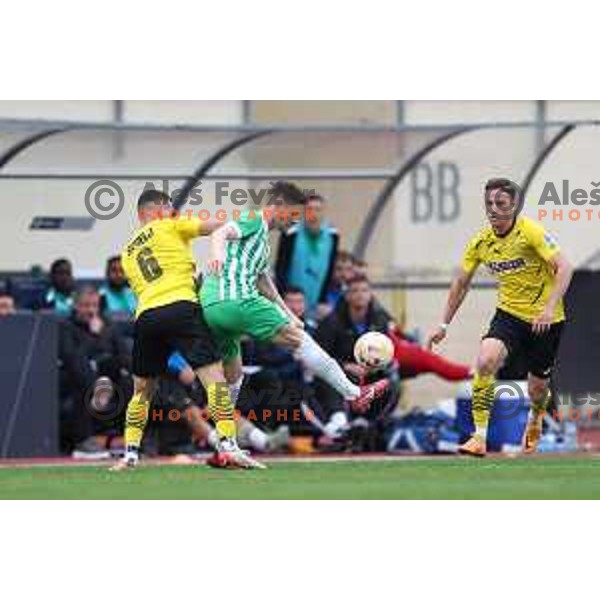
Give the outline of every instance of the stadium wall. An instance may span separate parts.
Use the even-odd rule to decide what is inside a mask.
[[[167,100],[156,101],[140,100],[126,100],[118,107],[113,100],[58,100],[36,101],[28,100],[10,101],[2,100],[0,104],[0,118],[103,122],[121,120],[129,122],[163,124],[229,125],[241,123],[243,116],[243,102],[237,100],[207,101],[197,100],[193,101]]]
[[[486,178],[500,174],[522,181],[540,149],[540,137],[535,128],[487,130],[464,134],[437,148],[399,185],[376,227],[366,255],[374,280],[448,280],[469,236],[484,223],[481,202],[481,185]],[[0,186],[5,203],[0,229],[3,251],[0,255],[0,270],[26,269],[37,263],[47,267],[52,258],[65,255],[73,258],[77,274],[101,274],[106,256],[118,252],[134,223],[134,212],[126,210],[114,221],[97,222],[92,232],[44,232],[27,230],[32,217],[41,214],[82,215],[82,197],[90,181],[2,180]],[[424,101],[322,102],[281,102],[259,101],[252,103],[249,115],[257,125],[348,124],[416,125],[535,121],[542,116],[547,120],[597,119],[600,114],[600,102],[432,102]],[[595,127],[579,127],[565,138],[542,166],[529,192],[524,213],[537,217],[538,203],[545,182],[569,180],[571,188],[591,189],[600,137]],[[133,122],[217,124],[238,125],[248,116],[241,102],[145,101],[123,101],[121,118]],[[329,216],[341,232],[344,247],[352,249],[369,205],[384,185],[382,179],[350,181],[300,180],[302,187],[316,189],[330,199]],[[67,164],[71,170],[84,169],[122,149],[118,134],[104,134],[94,140],[81,135],[78,142],[61,143],[60,137],[20,158],[18,168],[51,171]],[[0,117],[110,121],[114,116],[114,104],[109,101],[79,102],[0,102]],[[494,307],[495,291],[485,290],[473,292],[442,351],[451,358],[471,362],[478,339]],[[166,133],[159,145],[140,140],[131,156],[137,169],[162,171],[199,163],[198,143],[172,139]],[[577,265],[582,263],[598,249],[597,222],[564,218],[545,222]],[[438,321],[446,290],[407,289],[403,294],[408,328],[425,328]],[[378,158],[368,142],[364,144],[316,148],[312,153],[312,163],[338,167],[377,164]],[[295,150],[282,144],[273,152],[241,152],[230,158],[227,168],[268,168],[303,167]],[[453,388],[428,377],[409,383],[407,398],[431,399],[452,393]],[[140,181],[120,181],[129,202],[141,191]],[[385,304],[396,310],[391,292],[380,292]],[[216,207],[209,185],[205,193],[206,208]],[[547,128],[541,142],[549,141],[559,128]],[[200,243],[197,254],[202,258],[205,247]],[[235,186],[248,186],[248,181],[238,180]]]
[[[409,271],[447,271],[457,260],[470,231],[481,225],[481,184],[486,177],[502,173],[518,180],[524,176],[539,150],[535,129],[486,130],[462,135],[436,149],[397,189],[374,234],[367,256],[377,277]],[[5,201],[0,234],[9,246],[18,247],[18,252],[0,256],[0,269],[23,268],[45,262],[57,246],[48,233],[30,233],[25,227],[37,213],[82,214],[82,197],[89,182],[31,180],[27,181],[2,180],[0,189]],[[280,102],[256,101],[250,112],[258,124],[298,124],[304,122],[391,124],[399,109],[395,101],[359,102]],[[402,111],[405,124],[471,123],[483,120],[511,121],[534,120],[536,102],[443,102],[405,101]],[[104,134],[89,147],[84,136],[68,134],[44,143],[46,154],[37,145],[20,156],[14,170],[30,169],[51,173],[65,166],[76,173],[108,158],[119,149],[118,134]],[[569,179],[572,187],[589,188],[598,140],[595,128],[581,128],[568,135],[544,164],[531,189],[526,209],[535,217],[536,203],[545,182]],[[123,101],[123,119],[135,122],[241,124],[244,112],[241,102],[146,101]],[[315,188],[331,198],[329,214],[341,231],[345,246],[352,248],[359,232],[358,221],[383,185],[382,180],[362,181],[301,181],[303,186]],[[106,121],[111,118],[111,101],[53,102],[0,102],[0,117],[25,118],[65,118]],[[95,227],[81,244],[77,233],[66,234],[61,242],[80,248],[80,267],[87,271],[97,268],[97,255],[117,248],[131,220],[124,219]],[[142,153],[138,148],[131,152],[133,169],[159,172],[173,165],[183,172],[199,161],[197,148],[179,141],[170,141],[166,133],[162,152]],[[565,219],[548,223],[579,264],[596,251],[596,221],[573,223]],[[370,156],[368,143],[335,148],[335,161],[329,147],[314,151],[313,164],[325,163],[333,168],[350,164],[376,164],[378,156]],[[544,109],[548,118],[584,119],[600,115],[600,102],[547,102]],[[270,155],[239,153],[235,158],[240,166],[281,168],[294,164],[294,151],[283,147]],[[137,182],[123,182],[128,200],[135,196],[139,186]],[[119,157],[120,168],[127,168],[127,157]],[[555,127],[546,132],[547,139],[557,131]]]

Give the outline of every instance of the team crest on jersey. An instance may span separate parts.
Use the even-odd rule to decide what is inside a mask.
[[[544,240],[546,244],[549,248],[555,248],[559,245],[555,237],[550,234],[550,233],[546,232],[544,236]]]

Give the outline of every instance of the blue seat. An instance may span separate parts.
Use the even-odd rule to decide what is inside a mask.
[[[32,309],[37,309],[43,305],[44,297],[48,284],[47,280],[33,277],[29,275],[17,275],[11,277],[9,289],[15,300],[16,305],[21,308]]]

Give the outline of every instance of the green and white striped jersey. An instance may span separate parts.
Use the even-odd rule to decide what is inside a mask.
[[[270,249],[267,225],[263,218],[262,210],[247,210],[241,212],[239,219],[230,222],[237,230],[238,238],[226,241],[225,259],[223,271],[221,277],[210,274],[205,275],[200,293],[200,298],[202,305],[206,306],[223,301],[242,300],[257,297],[259,292],[256,286],[257,277],[269,269],[269,261]]]

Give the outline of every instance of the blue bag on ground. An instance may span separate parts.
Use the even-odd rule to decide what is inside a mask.
[[[386,452],[409,452],[429,454],[446,453],[456,453],[459,441],[459,433],[455,425],[455,420],[443,412],[438,410],[426,411],[419,409],[415,409],[408,414],[392,420],[386,433]]]

